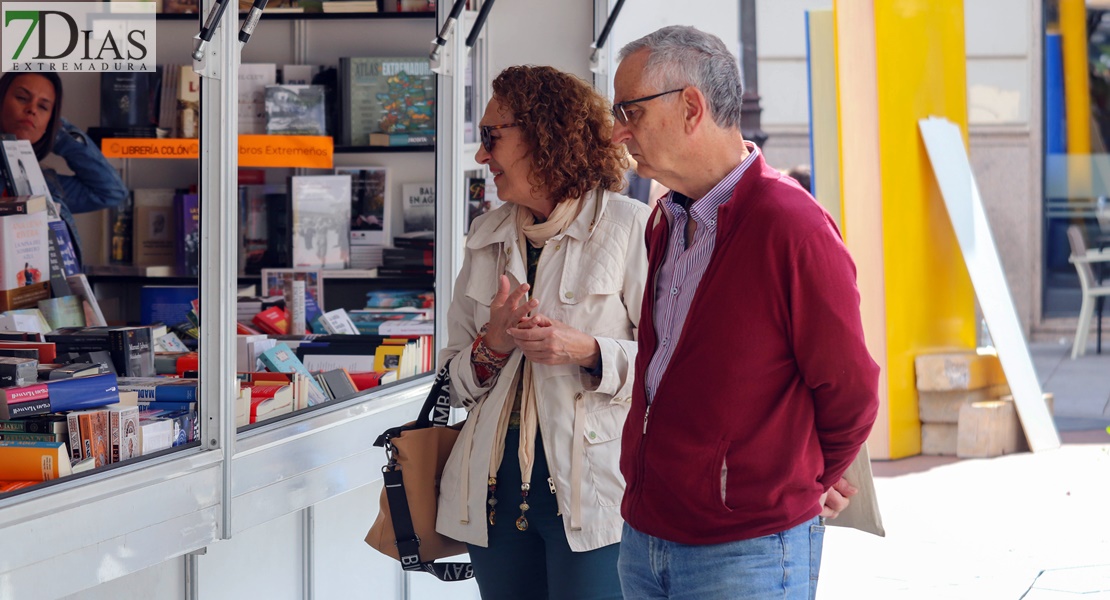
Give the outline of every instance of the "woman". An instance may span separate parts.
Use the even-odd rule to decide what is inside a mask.
[[[631,394],[636,346],[634,339],[647,269],[643,237],[648,210],[644,205],[614,193],[623,186],[624,152],[610,143],[611,123],[608,103],[581,80],[548,67],[510,67],[493,82],[494,93],[480,122],[482,145],[475,158],[490,169],[504,205],[473,222],[449,312],[449,340],[439,360],[450,365],[452,402],[470,412],[442,476],[437,531],[467,543],[482,598],[621,598],[616,566],[622,523],[619,510],[624,485],[618,467],[620,437]]]
[[[119,205],[128,198],[128,190],[115,170],[88,136],[60,116],[62,105],[62,86],[60,78],[54,73],[9,73],[0,78],[0,133],[13,135],[18,139],[31,141],[38,161],[42,161],[52,151],[62,157],[75,175],[60,175],[51,169],[45,169],[43,173],[51,195],[59,208],[61,218],[66,222],[79,258],[80,246],[72,214],[93,211]],[[16,193],[9,190],[9,196]]]

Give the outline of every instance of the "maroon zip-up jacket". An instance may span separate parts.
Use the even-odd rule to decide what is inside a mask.
[[[627,484],[621,514],[634,529],[659,538],[685,544],[715,544],[758,537],[787,530],[819,514],[819,496],[842,476],[867,438],[877,414],[879,369],[865,348],[854,265],[829,214],[796,183],[765,164],[761,155],[739,180],[730,199],[719,207],[716,246],[697,291],[677,346],[649,409],[642,381],[657,344],[653,318],[657,274],[666,253],[670,225],[658,205],[648,223],[649,274],[639,328],[636,383],[623,435],[620,467]]]

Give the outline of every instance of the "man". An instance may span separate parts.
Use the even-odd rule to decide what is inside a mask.
[[[766,165],[756,145],[744,141],[740,129],[741,84],[736,59],[718,38],[689,27],[666,27],[624,47],[615,79],[614,143],[623,143],[637,162],[639,175],[655,179],[673,191],[654,208],[646,234],[650,266],[640,325],[635,389],[622,440],[621,472],[628,483],[621,507],[625,525],[619,562],[623,593],[627,598],[811,598],[815,594],[825,517],[835,517],[856,490],[841,478],[868,436],[877,412],[878,368],[865,348],[853,263],[830,216],[796,182]]]

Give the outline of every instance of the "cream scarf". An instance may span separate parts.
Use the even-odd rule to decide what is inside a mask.
[[[516,522],[517,528],[523,531],[529,526],[524,514],[528,509],[527,499],[530,488],[530,481],[535,459],[535,440],[538,427],[537,398],[533,382],[531,362],[524,358],[521,374],[520,441],[518,455],[522,477],[521,491],[522,495],[521,515]],[[545,222],[537,223],[531,210],[518,205],[515,210],[520,249],[526,269],[528,265],[527,244],[539,249],[550,239],[564,232],[577,217],[581,207],[581,199],[567,199],[557,205]],[[495,436],[489,467],[489,484],[496,487],[496,476],[504,454],[505,440],[514,402],[506,401],[499,416],[497,428],[499,435]],[[495,516],[494,505],[491,504],[490,517],[491,525]]]

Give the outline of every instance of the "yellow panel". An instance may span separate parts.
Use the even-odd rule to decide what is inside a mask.
[[[918,119],[938,115],[960,125],[966,138],[967,122],[964,12],[962,0],[880,0],[874,2],[879,128],[882,180],[883,248],[887,334],[887,356],[891,457],[896,458],[920,453],[920,431],[914,373],[914,356],[924,351],[940,347],[975,347],[974,292],[940,193],[936,186],[917,127]]]
[[[834,3],[838,106],[838,138],[840,149],[842,220],[846,243],[856,265],[862,321],[868,350],[880,367],[879,396],[879,414],[868,440],[869,455],[878,459],[891,459],[886,355],[887,333],[884,274],[881,176],[878,125],[878,94],[876,72],[874,14],[871,2],[849,0]]]
[[[1088,52],[1086,22],[1087,14],[1084,0],[1059,0],[1059,21],[1062,49],[1066,123],[1067,152],[1075,158],[1068,161],[1068,182],[1070,190],[1086,190],[1090,188],[1092,176],[1090,161],[1086,157],[1092,150],[1090,96],[1088,70]]]

